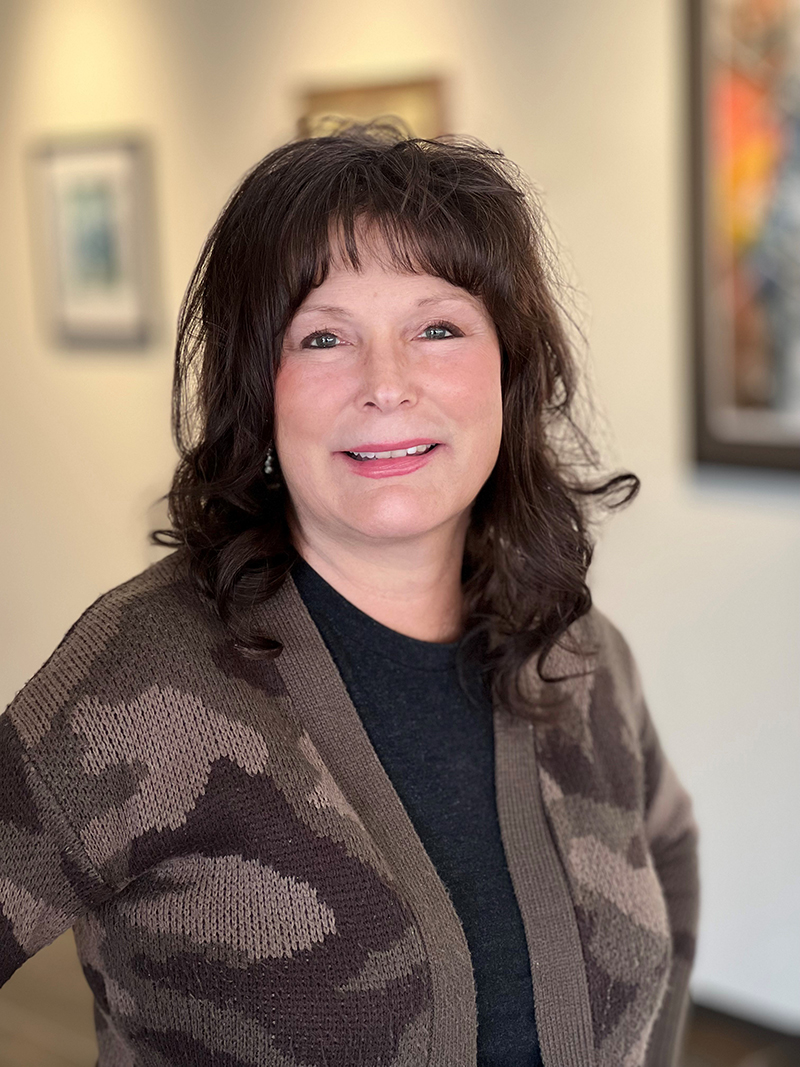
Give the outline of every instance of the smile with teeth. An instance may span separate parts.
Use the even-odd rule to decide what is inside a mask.
[[[367,461],[365,460],[397,458],[427,453],[437,446],[435,443],[428,445],[418,445],[403,449],[373,453],[347,452],[347,454],[358,460]]]

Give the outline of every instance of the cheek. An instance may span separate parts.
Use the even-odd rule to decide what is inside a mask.
[[[296,507],[315,495],[314,487],[318,480],[309,459],[317,454],[313,446],[319,438],[321,429],[324,424],[324,416],[319,407],[319,401],[307,375],[298,368],[289,365],[280,367],[275,379],[275,415],[274,438],[281,465],[282,476]]]
[[[499,349],[493,348],[473,359],[464,362],[456,375],[450,375],[443,385],[443,400],[449,408],[449,413],[466,429],[474,428],[486,442],[486,447],[493,447],[499,440],[502,423],[501,360]]]
[[[289,362],[280,366],[275,383],[275,437],[280,451],[282,441],[286,445],[293,442],[319,439],[324,433],[328,423],[327,410],[331,405],[331,390],[318,380],[318,376],[309,374],[308,369]]]

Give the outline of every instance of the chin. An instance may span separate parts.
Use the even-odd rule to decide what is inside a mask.
[[[422,536],[452,519],[456,519],[457,514],[441,507],[441,502],[436,505],[426,507],[423,502],[414,502],[384,501],[368,506],[355,507],[343,516],[348,526],[366,538],[387,540],[408,539]]]

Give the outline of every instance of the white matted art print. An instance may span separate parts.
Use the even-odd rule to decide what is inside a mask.
[[[108,138],[54,139],[39,144],[33,152],[33,189],[32,204],[44,308],[55,342],[70,347],[140,347],[149,343],[154,331],[154,258],[149,153],[143,138]]]

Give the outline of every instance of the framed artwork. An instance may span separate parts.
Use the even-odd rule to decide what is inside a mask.
[[[800,470],[800,0],[689,0],[691,74],[694,340],[696,453],[699,461]]]
[[[51,139],[37,145],[32,153],[32,207],[42,305],[55,342],[71,348],[99,347],[118,348],[144,347],[151,339],[155,328],[155,295],[151,171],[147,142],[135,137]]]
[[[308,89],[301,94],[298,130],[300,136],[324,136],[332,131],[341,120],[348,119],[366,122],[382,117],[400,118],[413,136],[430,139],[446,132],[443,82],[436,78],[396,82]]]

